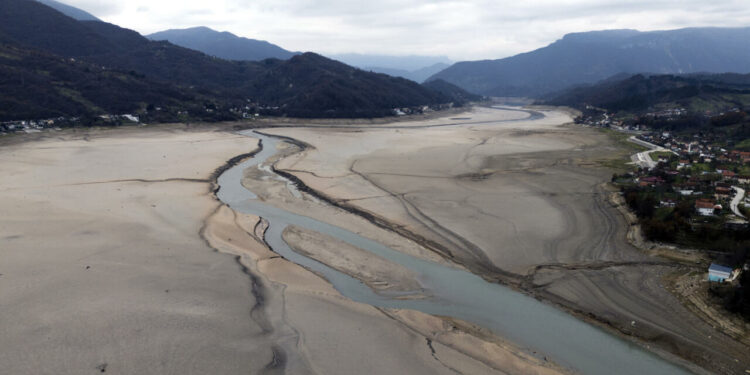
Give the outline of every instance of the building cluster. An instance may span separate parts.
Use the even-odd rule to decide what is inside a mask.
[[[614,114],[610,114],[605,111],[598,112],[594,111],[595,112],[588,112],[588,114],[582,115],[575,119],[575,123],[594,127],[609,128],[623,128],[623,122],[615,119]]]
[[[680,117],[687,115],[688,111],[684,108],[674,108],[670,109],[667,109],[659,111],[652,112],[648,112],[643,115],[643,117],[654,119],[665,120],[674,120]]]
[[[25,133],[37,132],[46,129],[53,128],[57,128],[61,126],[79,120],[76,118],[59,117],[52,119],[32,120],[10,121],[0,123],[0,133],[27,132]]]
[[[82,119],[78,117],[69,117],[64,116],[55,118],[47,119],[28,120],[8,121],[0,123],[0,134],[15,133],[29,133],[38,132],[47,129],[59,129],[65,127],[79,125]],[[108,114],[98,116],[98,120],[104,123],[139,123],[140,119],[138,115],[127,114],[113,115]]]
[[[653,132],[637,136],[640,140],[661,146],[668,152],[652,153],[651,157],[659,163],[653,169],[642,168],[629,174],[627,180],[640,189],[647,189],[659,197],[659,207],[674,208],[681,202],[688,201],[694,208],[694,214],[700,217],[724,217],[733,227],[738,225],[737,219],[743,218],[745,207],[750,207],[750,201],[744,196],[738,197],[741,191],[750,190],[750,152],[726,149],[715,145],[713,141],[697,135],[686,137],[677,137],[668,132]]]
[[[622,131],[644,131],[649,130],[647,126],[636,121],[625,121],[618,119],[614,113],[609,113],[605,110],[586,105],[586,114],[580,116],[575,119],[576,123],[594,127],[611,128]],[[656,111],[647,112],[640,115],[640,120],[645,121],[660,121],[660,122],[677,120],[688,115],[687,109],[683,108],[673,108]],[[705,117],[711,117],[711,113],[706,113]]]

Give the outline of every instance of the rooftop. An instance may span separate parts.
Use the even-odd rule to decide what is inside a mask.
[[[732,268],[714,263],[712,263],[709,268],[709,272],[728,273],[732,274]]]

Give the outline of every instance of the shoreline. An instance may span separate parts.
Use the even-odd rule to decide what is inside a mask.
[[[686,248],[673,244],[658,243],[646,240],[641,231],[639,222],[634,212],[628,208],[623,199],[616,191],[610,195],[609,201],[623,217],[628,224],[627,240],[633,246],[647,255],[669,260],[675,263],[676,270],[670,275],[665,276],[663,280],[669,286],[664,288],[681,301],[684,306],[706,323],[715,327],[723,334],[746,345],[750,346],[750,333],[746,329],[750,324],[726,311],[721,307],[714,306],[705,297],[689,295],[679,292],[680,285],[690,280],[692,272],[698,271],[701,276],[705,274],[711,259],[705,251]],[[690,284],[706,282],[703,276],[697,279],[693,276]]]

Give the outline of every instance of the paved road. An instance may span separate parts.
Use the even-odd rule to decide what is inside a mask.
[[[741,213],[738,208],[739,203],[744,199],[745,195],[745,190],[739,187],[735,186],[731,187],[736,193],[733,199],[730,204],[731,210],[734,214],[744,219],[745,219],[745,216],[741,214]]]
[[[629,137],[629,141],[642,146],[649,148],[651,150],[644,151],[631,156],[633,163],[643,168],[652,169],[659,163],[651,158],[650,154],[654,152],[671,152],[677,154],[675,152],[660,146],[638,139],[634,136]]]

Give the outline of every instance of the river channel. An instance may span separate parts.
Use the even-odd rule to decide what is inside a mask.
[[[282,140],[245,130],[244,135],[262,139],[262,150],[253,157],[225,171],[218,179],[219,189],[217,195],[220,200],[238,212],[260,216],[270,223],[264,239],[274,251],[289,260],[324,276],[341,294],[354,301],[384,308],[417,310],[428,314],[453,317],[479,325],[531,352],[535,352],[562,366],[584,374],[685,374],[690,372],[665,360],[638,345],[611,334],[600,328],[579,320],[565,312],[507,287],[489,282],[469,272],[406,255],[372,240],[313,218],[291,213],[259,201],[254,194],[242,185],[243,171],[249,168],[256,168],[276,153],[276,146]],[[333,237],[405,267],[414,272],[428,297],[420,299],[405,299],[395,295],[378,294],[360,281],[292,250],[282,239],[283,230],[290,225],[319,232]]]

